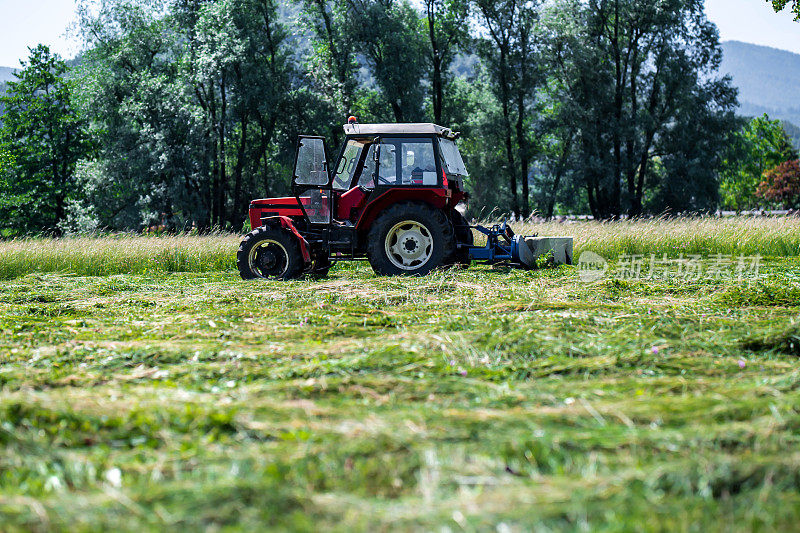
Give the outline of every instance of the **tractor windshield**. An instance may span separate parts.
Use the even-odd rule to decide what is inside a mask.
[[[333,189],[344,191],[349,190],[351,184],[358,167],[365,144],[351,139],[347,144],[343,153],[333,181]]]
[[[458,175],[466,177],[469,176],[460,153],[456,145],[452,140],[446,139],[440,139],[439,142],[443,163],[447,174]]]

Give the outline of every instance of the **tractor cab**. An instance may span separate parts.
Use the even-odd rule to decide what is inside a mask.
[[[333,165],[323,137],[303,136],[299,141],[291,184],[293,196],[251,201],[249,216],[253,231],[244,238],[237,255],[237,264],[243,278],[267,278],[290,279],[306,273],[323,277],[334,262],[367,259],[379,275],[423,275],[440,266],[469,263],[472,259],[473,231],[456,207],[469,198],[464,187],[467,171],[456,143],[459,134],[447,128],[433,124],[360,124],[352,117],[344,127],[345,141]]]
[[[293,198],[255,200],[251,203],[250,218],[252,229],[260,226],[262,217],[269,215],[297,216],[298,210],[303,211],[312,225],[339,224],[358,224],[364,209],[370,201],[393,191],[409,198],[423,198],[432,190],[439,190],[436,196],[448,198],[453,206],[466,199],[464,179],[468,174],[455,142],[458,135],[445,128],[431,124],[365,124],[351,123],[345,126],[346,140],[332,166],[324,138],[312,136],[300,137],[292,183]],[[442,203],[437,197],[434,203]]]

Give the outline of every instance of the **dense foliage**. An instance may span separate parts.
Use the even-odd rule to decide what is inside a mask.
[[[696,211],[712,208],[716,202],[716,170],[719,165],[718,154],[732,124],[736,98],[728,79],[715,77],[721,58],[716,29],[706,18],[701,3],[685,0],[628,2],[594,0],[587,2],[566,2],[565,14],[575,28],[565,32],[562,23],[555,24],[547,40],[552,45],[553,76],[558,90],[557,97],[563,104],[578,137],[574,145],[580,165],[578,174],[584,185],[592,214],[601,218],[616,217],[625,212],[634,216],[642,214],[647,200],[658,210]]]
[[[798,153],[780,121],[770,120],[767,115],[750,120],[732,137],[726,150],[727,156],[723,164],[721,188],[723,207],[736,210],[752,209],[761,205],[764,197],[757,194],[757,189],[765,172],[781,164],[798,158]]]
[[[796,0],[766,0],[771,3],[776,12],[778,12],[784,9],[789,6],[791,6],[791,11],[795,16],[797,20],[800,20],[800,1]]]
[[[79,200],[81,189],[76,177],[76,167],[80,161],[90,156],[93,148],[87,129],[87,124],[74,105],[70,83],[63,77],[67,69],[66,64],[51,53],[47,47],[41,45],[31,51],[29,61],[16,80],[9,83],[9,92],[0,97],[4,110],[0,132],[0,216],[5,224],[24,232],[46,231],[60,233],[68,219],[70,203]]]
[[[737,95],[728,78],[718,76],[721,53],[717,33],[698,1],[565,0],[543,3],[533,0],[430,0],[417,4],[404,0],[101,0],[82,3],[80,25],[86,48],[73,70],[50,70],[69,90],[71,116],[90,131],[96,150],[68,163],[70,178],[33,173],[15,152],[4,156],[5,182],[70,184],[61,201],[39,194],[35,188],[23,192],[37,201],[27,207],[29,217],[41,221],[43,210],[57,218],[34,226],[3,217],[4,234],[28,233],[59,226],[71,229],[164,227],[177,229],[223,227],[242,228],[250,198],[286,193],[298,134],[326,135],[333,154],[343,141],[341,125],[350,113],[363,121],[437,121],[463,132],[461,144],[469,169],[473,213],[506,212],[518,215],[590,212],[600,219],[648,213],[709,211],[718,207],[720,172],[726,159],[723,148],[739,126],[733,115]],[[9,94],[23,110],[40,96],[12,85]],[[50,209],[56,200],[64,204],[64,210]]]
[[[757,193],[759,196],[767,200],[787,209],[795,209],[800,208],[800,161],[796,159],[794,160],[785,162],[764,173],[764,180],[759,186]]]

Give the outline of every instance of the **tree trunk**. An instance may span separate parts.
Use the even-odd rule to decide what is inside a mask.
[[[236,228],[241,221],[245,209],[241,202],[242,177],[245,161],[245,157],[248,138],[249,115],[248,111],[244,108],[241,118],[241,134],[237,157],[237,161],[234,170],[234,191],[233,212],[230,219],[231,224]]]
[[[527,138],[524,128],[525,105],[524,104],[524,88],[519,86],[517,99],[518,111],[517,122],[516,126],[517,132],[517,140],[520,152],[522,189],[522,215],[525,219],[530,215],[529,192],[529,158]]]
[[[611,212],[616,219],[621,215],[621,190],[622,168],[622,142],[620,132],[622,123],[623,93],[623,78],[619,45],[619,2],[615,0],[614,33],[611,39],[614,53],[615,73],[615,88],[614,111],[615,122],[612,127],[613,135],[613,155],[614,159],[612,193],[612,201],[609,207]]]
[[[392,110],[394,114],[396,122],[401,123],[403,122],[403,115],[402,110],[398,102],[394,101],[391,104]]]
[[[573,135],[571,131],[569,134],[561,155],[556,169],[554,182],[548,202],[546,216],[548,220],[553,218],[555,204],[560,183],[566,170],[566,163],[569,157],[573,140],[572,137]]]
[[[226,75],[223,70],[220,80],[220,88],[221,106],[218,125],[219,151],[219,184],[217,198],[217,202],[218,220],[221,225],[225,223],[226,219],[225,199],[226,195],[227,171],[226,161],[227,157],[226,148],[226,131],[227,109],[227,98]]]
[[[344,114],[347,115],[351,114],[352,99],[346,87],[348,82],[347,69],[347,57],[342,57],[349,55],[345,52],[337,48],[333,30],[333,23],[329,14],[326,9],[327,4],[325,0],[314,0],[324,24],[330,53],[330,59],[328,66],[331,72],[335,74],[340,85],[342,93],[341,95]]]
[[[501,100],[505,137],[505,142],[509,175],[510,187],[512,199],[512,208],[514,215],[518,218],[520,214],[518,198],[516,166],[515,161],[512,144],[512,129],[510,119],[510,90],[508,76],[508,43],[503,43],[500,52],[500,70]]]
[[[220,222],[217,199],[219,194],[219,153],[218,138],[216,134],[217,126],[217,107],[215,91],[212,85],[208,95],[208,104],[210,121],[209,128],[209,136],[211,140],[211,145],[212,170],[210,188],[210,220],[209,222],[211,227],[217,226]]]
[[[432,76],[432,100],[434,115],[434,121],[438,124],[442,124],[443,90],[443,83],[441,69],[441,57],[438,42],[435,31],[435,10],[433,0],[426,2],[429,37],[431,45],[433,71]]]

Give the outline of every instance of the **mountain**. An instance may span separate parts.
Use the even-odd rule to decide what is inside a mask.
[[[739,88],[740,114],[746,116],[754,116],[766,113],[773,119],[777,118],[800,126],[800,55],[778,49],[734,41],[729,41],[722,44],[724,56],[720,71],[731,75],[735,85]],[[800,38],[800,26],[798,26],[798,38]]]
[[[13,68],[7,67],[0,67],[0,84],[4,84],[5,82],[14,80],[14,73],[18,70]]]

